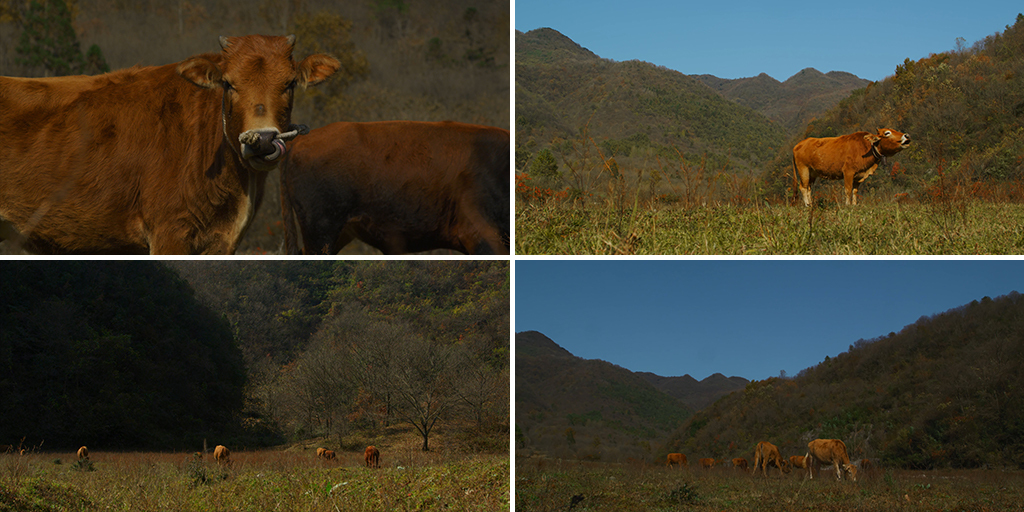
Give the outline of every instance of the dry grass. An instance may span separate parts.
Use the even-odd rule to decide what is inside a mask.
[[[222,510],[482,510],[509,510],[509,459],[501,455],[472,455],[462,456],[384,452],[382,469],[373,470],[363,467],[362,452],[338,452],[338,462],[326,462],[315,459],[315,449],[240,451],[232,453],[230,466],[219,466],[208,456],[197,462],[190,453],[92,452],[93,471],[76,469],[74,453],[37,453],[24,456],[0,454],[0,511],[56,510],[191,511]]]
[[[1019,205],[972,200],[951,206],[939,203],[910,204],[882,203],[848,207],[821,205],[811,208],[781,205],[711,205],[691,208],[659,205],[638,205],[625,210],[601,205],[578,207],[554,201],[529,204],[518,203],[516,210],[516,254],[743,254],[760,255],[793,254],[1020,254],[1024,250],[1024,212]]]
[[[610,464],[583,464],[573,461],[558,461],[516,458],[515,509],[520,512],[577,510],[626,512],[631,511],[691,510],[696,511],[751,511],[774,510],[799,511],[910,511],[929,510],[999,511],[1020,510],[1024,494],[1024,474],[1019,471],[975,470],[937,471],[875,470],[860,476],[857,482],[837,482],[832,474],[810,482],[794,472],[782,478],[777,471],[767,479],[731,468],[717,468],[707,471],[696,469],[669,469],[662,466]]]

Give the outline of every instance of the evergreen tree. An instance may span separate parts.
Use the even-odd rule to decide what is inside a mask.
[[[63,76],[75,74],[105,72],[110,71],[97,44],[90,47],[88,54],[84,58],[72,24],[72,14],[64,0],[42,0],[43,3],[32,0],[28,9],[21,18],[20,23],[23,31],[15,51],[21,56],[15,59],[17,63],[30,68],[43,68],[44,76]]]

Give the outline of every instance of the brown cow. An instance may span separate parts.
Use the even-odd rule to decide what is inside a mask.
[[[77,454],[79,460],[87,460],[89,457],[89,452],[86,446],[82,446],[78,449]]]
[[[0,227],[0,239],[11,239],[32,252],[74,254],[118,253],[135,254],[233,254],[261,201],[267,173],[278,166],[287,141],[300,133],[290,122],[294,87],[319,84],[336,71],[341,63],[326,55],[311,55],[298,64],[291,58],[295,37],[246,36],[220,39],[222,52],[195,56],[181,62],[153,67],[135,67],[101,75],[46,78],[0,77]]]
[[[322,447],[318,447],[316,451],[316,455],[318,459],[323,458],[324,452],[328,451],[327,450],[327,449]]]
[[[685,455],[680,453],[669,453],[667,456],[667,460],[666,465],[671,467],[672,465],[687,466],[688,464],[687,459]]]
[[[789,459],[790,466],[796,469],[809,469],[810,463],[810,458],[806,456],[790,456]]]
[[[504,129],[451,122],[438,123],[395,121],[362,123],[337,122],[315,130],[290,144],[281,173],[281,199],[288,253],[300,254],[295,225],[297,221],[305,254],[334,254],[356,238],[390,255],[447,248],[469,254],[509,254],[510,132]]]
[[[759,467],[762,471],[763,476],[767,477],[767,469],[769,464],[773,464],[777,467],[784,473],[789,473],[791,470],[787,461],[781,455],[777,447],[771,443],[765,442],[759,442],[756,446],[755,451],[753,472],[756,474]]]
[[[807,456],[813,458],[810,462],[811,467],[809,468],[810,478],[813,479],[813,465],[828,464],[834,464],[838,481],[842,479],[842,473],[847,474],[851,480],[856,481],[856,477],[857,469],[855,465],[851,464],[845,444],[843,441],[836,439],[817,439],[808,443],[809,452]]]
[[[334,451],[325,449],[323,453],[323,459],[329,461],[337,460],[336,459],[336,454]]]
[[[376,447],[371,445],[366,448],[364,452],[364,456],[365,462],[367,467],[380,468],[380,452]]]
[[[733,458],[732,461],[734,467],[747,471],[748,467],[748,463],[745,458]]]
[[[846,204],[857,205],[857,194],[860,184],[873,173],[885,157],[893,156],[910,145],[910,135],[889,129],[878,129],[877,134],[862,132],[837,137],[823,138],[807,138],[796,145],[793,150],[794,175],[806,206],[811,206],[811,194],[810,187],[818,176],[830,179],[844,179]]]
[[[715,459],[711,458],[700,458],[699,461],[700,467],[703,469],[712,469],[715,465]]]
[[[218,463],[223,464],[230,464],[230,451],[225,446],[221,445],[217,445],[214,450],[214,458]]]

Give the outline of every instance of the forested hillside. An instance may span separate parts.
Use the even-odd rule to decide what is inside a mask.
[[[808,122],[828,110],[855,90],[865,87],[872,82],[846,72],[832,71],[826,74],[812,68],[807,68],[781,82],[763,73],[755,77],[736,79],[724,79],[709,75],[700,75],[695,78],[726,97],[763,114],[782,125],[788,134],[802,133]]]
[[[1020,371],[1024,364],[1024,297],[1016,292],[993,299],[987,297],[943,313],[922,318],[899,331],[850,345],[849,351],[800,372],[794,379],[774,378],[750,383],[743,391],[728,396],[696,414],[673,434],[664,450],[725,458],[751,455],[756,442],[768,440],[779,446],[785,456],[805,453],[807,442],[816,438],[837,438],[845,441],[853,458],[879,457],[885,465],[907,468],[969,468],[985,466],[1024,468],[1024,376]]]
[[[32,447],[45,440],[45,447],[75,447],[85,444],[106,448],[197,449],[205,438],[251,446],[325,436],[337,447],[364,441],[345,437],[355,432],[373,436],[386,426],[402,424],[420,433],[426,450],[436,428],[444,428],[468,450],[504,451],[509,444],[509,263],[494,261],[318,261],[179,261],[163,263],[135,262],[9,262],[1,267],[0,289],[8,299],[0,315],[0,413],[0,444],[17,444],[23,436]]]
[[[722,97],[690,76],[649,63],[637,61],[617,62],[600,58],[551,28],[541,28],[526,33],[516,32],[516,106],[517,154],[532,153],[549,147],[567,158],[578,157],[575,153],[593,137],[606,156],[621,160],[647,153],[696,163],[708,158],[714,168],[743,169],[755,168],[770,159],[784,142],[785,134],[780,125],[750,109]],[[517,170],[529,160],[517,158]]]
[[[541,333],[528,331],[516,333],[516,447],[528,453],[541,453],[558,458],[613,461],[623,461],[630,457],[639,460],[648,459],[670,431],[686,419],[692,413],[683,403],[660,391],[637,374],[608,362],[597,360],[585,360],[574,356]]]
[[[0,327],[0,444],[17,445],[24,437],[26,446],[70,449],[86,444],[121,449],[161,446],[169,448],[201,447],[203,438],[217,433],[236,435],[237,414],[242,406],[245,378],[243,360],[228,323],[220,314],[195,300],[189,285],[162,264],[149,262],[7,262],[0,265]]]
[[[887,127],[911,134],[913,145],[893,160],[892,166],[872,177],[868,183],[873,187],[885,187],[896,192],[908,192],[921,200],[968,196],[986,199],[1020,201],[1024,196],[1019,183],[1024,175],[1024,14],[1020,14],[1011,26],[971,45],[961,39],[956,50],[934,54],[916,61],[907,59],[896,67],[893,76],[857,91],[811,123],[788,146],[805,136],[822,137]],[[779,191],[792,183],[791,153],[782,152],[765,177]]]

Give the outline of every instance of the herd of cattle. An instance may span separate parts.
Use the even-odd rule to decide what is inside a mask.
[[[0,77],[0,238],[31,252],[62,254],[233,254],[262,202],[267,173],[279,168],[287,250],[296,253],[334,253],[350,240],[358,238],[388,254],[446,248],[467,253],[508,253],[510,241],[510,137],[507,129],[448,122],[335,123],[312,131],[291,122],[294,90],[323,83],[342,66],[338,59],[318,53],[297,62],[291,57],[296,37],[246,36],[220,39],[221,51],[162,66],[134,67],[101,75],[45,78]]]
[[[372,445],[366,448],[364,452],[364,458],[366,467],[371,468],[380,468],[380,454],[379,449]],[[214,448],[213,457],[218,464],[231,465],[230,455],[230,451],[225,445],[218,445]],[[336,452],[319,446],[316,451],[316,458],[325,461],[336,461],[337,457]],[[16,448],[11,445],[0,445],[0,453],[14,453],[20,455],[25,455],[28,449]],[[77,456],[80,461],[85,461],[89,460],[89,451],[87,446],[81,446],[77,451]],[[192,457],[197,460],[203,458],[202,452],[195,452]]]
[[[866,459],[859,462],[851,462],[845,444],[839,439],[817,439],[808,443],[808,452],[804,455],[794,455],[787,459],[782,456],[777,446],[767,442],[760,442],[755,446],[753,473],[757,474],[758,470],[767,478],[769,466],[775,466],[784,474],[788,474],[794,469],[806,469],[810,479],[814,478],[814,468],[830,464],[835,470],[837,479],[841,480],[844,474],[852,481],[856,481],[858,468],[867,469],[871,463]],[[666,466],[688,466],[686,455],[680,453],[668,453]],[[698,461],[701,469],[710,469],[722,462],[711,458],[702,458]],[[730,461],[734,468],[748,471],[748,461],[744,458],[734,458]]]

